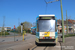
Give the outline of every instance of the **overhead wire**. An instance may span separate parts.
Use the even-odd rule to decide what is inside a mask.
[[[46,4],[45,15],[47,12],[48,3],[45,1],[47,0],[44,0]],[[51,1],[52,0],[48,0],[48,2]]]
[[[47,11],[47,4],[46,0],[44,0],[46,4],[45,15]]]

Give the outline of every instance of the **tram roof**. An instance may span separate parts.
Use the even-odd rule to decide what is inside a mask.
[[[52,16],[56,16],[54,15],[39,15],[39,17],[44,17],[45,16],[47,17]]]

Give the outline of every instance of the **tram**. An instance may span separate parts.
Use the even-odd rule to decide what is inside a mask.
[[[36,27],[31,27],[31,34],[34,34],[35,36],[36,32]]]
[[[56,44],[58,42],[58,38],[57,27],[57,21],[55,15],[39,15],[38,17],[37,15],[36,22],[36,39],[35,43],[36,45],[42,43],[52,43]]]

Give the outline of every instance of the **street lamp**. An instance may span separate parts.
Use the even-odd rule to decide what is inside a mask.
[[[62,23],[62,29],[63,41],[64,43],[64,25],[63,14],[62,4],[62,0],[61,0],[60,1],[61,7],[61,11]],[[45,1],[47,4],[50,3],[55,2],[60,0],[58,0],[54,1],[47,2]]]

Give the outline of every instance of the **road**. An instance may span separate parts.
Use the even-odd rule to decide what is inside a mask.
[[[20,41],[15,41],[15,43],[13,39],[15,39],[12,37],[0,38],[0,40],[5,39],[5,41],[4,42],[0,42],[0,50],[9,50],[7,49],[12,50],[12,49],[15,50],[28,50],[29,47],[34,46],[35,42],[34,44],[35,39],[35,35],[27,34],[27,36],[25,36],[25,41],[22,40],[22,36],[18,37],[17,36],[16,39],[18,38],[19,40]]]
[[[19,36],[15,38],[20,40],[19,41],[15,41],[14,43],[14,37],[10,37],[0,38],[0,41],[4,40],[6,41],[0,42],[0,50],[27,50],[31,48],[35,47],[35,35],[27,34],[27,36],[25,36],[25,41],[22,40],[22,36]],[[42,44],[36,47],[35,50],[61,50],[61,47],[56,47],[61,45],[60,44],[59,41],[56,45],[55,47],[53,44],[47,44],[49,45],[45,44],[45,45]]]
[[[14,36],[14,33],[12,32],[8,32],[11,34],[7,36]],[[16,36],[20,34],[15,33],[15,37]]]
[[[9,31],[10,35],[6,37],[0,37],[0,42],[9,42],[14,41],[14,33],[10,32]],[[16,37],[15,35],[15,41],[18,41],[23,40],[23,37],[24,36],[17,36],[19,35],[15,33]],[[25,39],[29,39],[32,38],[30,34],[27,33],[27,36],[24,37]],[[58,34],[58,36],[62,36],[62,34]],[[63,34],[66,35],[66,34],[67,33]],[[71,34],[73,33],[68,33]]]
[[[0,42],[9,42],[14,41],[14,36],[10,36],[6,37],[0,37]],[[23,37],[23,36],[15,36],[15,41],[19,41],[23,40]],[[31,37],[35,35],[30,36],[32,35],[28,34],[26,35],[28,36],[24,36],[25,40],[26,39],[30,39],[32,38],[34,37]],[[13,32],[12,34],[14,34]]]
[[[61,45],[60,44],[59,41],[56,45],[52,44],[41,44],[37,46],[36,45],[29,49],[30,50],[61,50],[61,47],[56,47]]]

